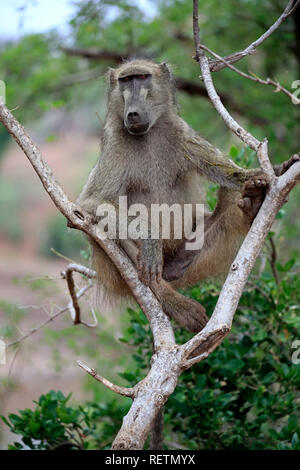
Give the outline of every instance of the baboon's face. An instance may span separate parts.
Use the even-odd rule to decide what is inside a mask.
[[[130,134],[138,136],[146,134],[157,121],[160,116],[165,112],[168,106],[168,93],[165,89],[165,84],[160,72],[159,66],[155,63],[155,68],[136,66],[130,66],[123,68],[116,77],[115,88],[115,92],[117,111],[123,120],[125,128]]]

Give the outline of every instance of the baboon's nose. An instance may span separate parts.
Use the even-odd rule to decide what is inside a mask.
[[[129,133],[133,134],[134,135],[139,135],[143,134],[147,132],[149,128],[149,123],[147,118],[144,114],[137,111],[129,111],[126,116],[125,125]]]
[[[139,113],[135,111],[131,112],[130,111],[127,115],[127,120],[130,125],[133,124],[139,124],[141,121],[141,117]]]

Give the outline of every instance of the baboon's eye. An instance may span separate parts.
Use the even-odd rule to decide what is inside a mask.
[[[119,81],[123,82],[127,82],[133,79],[132,78],[131,76],[124,76],[126,77],[119,78]]]
[[[139,78],[137,79],[144,80],[150,76],[150,74],[140,74],[135,77]]]

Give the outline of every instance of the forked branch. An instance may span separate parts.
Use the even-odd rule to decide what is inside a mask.
[[[236,52],[222,58],[213,59],[209,59],[209,65],[210,71],[215,72],[223,69],[229,65],[226,64],[232,64],[236,62],[249,55],[254,54],[259,46],[277,30],[280,26],[296,9],[300,5],[300,0],[290,0],[287,5],[283,12],[277,20],[272,24],[270,28],[266,31],[257,39],[246,48],[244,50]]]

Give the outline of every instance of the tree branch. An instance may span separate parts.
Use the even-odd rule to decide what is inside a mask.
[[[205,55],[204,51],[201,47],[199,30],[198,11],[198,2],[193,2],[193,23],[194,39],[196,52],[195,59],[199,63],[202,75],[202,78],[211,101],[217,111],[222,118],[229,129],[233,132],[245,143],[253,150],[257,151],[261,143],[238,123],[229,113],[223,104],[215,89],[212,79],[209,66],[208,59]]]
[[[120,63],[128,59],[131,54],[127,53],[121,54],[115,51],[107,50],[103,50],[83,48],[79,48],[61,47],[61,50],[67,54],[70,55],[82,57],[89,59],[100,60],[105,60],[116,63]]]
[[[200,44],[201,49],[205,50],[207,52],[220,60],[224,65],[238,74],[243,77],[260,84],[265,85],[269,85],[275,88],[275,92],[282,91],[285,95],[289,97],[293,104],[300,105],[300,99],[298,98],[292,93],[285,88],[278,82],[268,78],[265,80],[260,78],[254,74],[250,75],[240,70],[231,64],[226,60],[217,54],[206,46],[202,44]]]
[[[75,272],[79,273],[90,279],[94,279],[98,276],[95,271],[86,267],[73,263],[68,265],[65,271],[61,273],[62,278],[66,279],[71,299],[71,301],[69,305],[69,309],[74,325],[78,324],[82,324],[90,328],[97,327],[98,321],[93,311],[94,323],[91,324],[86,322],[81,319],[81,315],[80,308],[77,295],[76,296],[75,284],[73,274]]]
[[[256,148],[262,170],[266,172],[270,179],[270,188],[260,209],[230,269],[229,273],[223,286],[216,306],[212,316],[204,329],[183,346],[185,363],[185,367],[189,367],[207,356],[222,340],[230,330],[232,322],[242,291],[276,215],[279,209],[285,201],[287,194],[297,182],[300,176],[300,162],[296,161],[282,176],[276,178],[268,156],[267,141],[257,142],[252,135],[244,131],[236,134],[248,145],[258,142]],[[198,20],[198,0],[193,0],[193,21],[196,57],[199,62],[205,84],[215,107],[229,128],[235,133],[238,125],[221,103],[213,84],[206,57],[200,45],[200,40]]]
[[[84,370],[98,381],[100,382],[106,387],[112,391],[120,395],[129,397],[134,398],[134,388],[121,387],[117,385],[114,384],[105,378],[101,376],[97,373],[95,369],[92,369],[83,363],[81,361],[77,360],[77,364]]]
[[[32,335],[46,326],[51,322],[55,320],[58,317],[69,310],[69,305],[59,309],[55,314],[50,315],[48,319],[39,324],[38,326],[33,328],[29,330],[29,332],[23,335],[19,338],[18,339],[7,344],[6,348],[14,346],[20,343]],[[77,299],[81,298],[92,286],[92,284],[90,283],[86,285],[81,289],[80,289],[76,295]]]
[[[293,13],[300,4],[300,0],[294,1],[295,0],[290,0],[287,5],[283,12],[280,16],[268,30],[264,33],[256,40],[243,50],[229,55],[224,57],[223,60],[219,59],[210,59],[208,60],[210,71],[215,72],[221,70],[226,67],[228,63],[231,64],[236,62],[247,56],[255,53],[257,49],[273,32],[277,30],[282,23],[284,21]]]
[[[172,345],[175,343],[173,331],[169,320],[162,310],[160,304],[154,296],[150,288],[139,281],[137,273],[132,263],[120,248],[112,240],[106,239],[105,235],[100,233],[99,228],[92,224],[91,218],[81,210],[81,208],[70,202],[60,186],[55,179],[53,174],[47,163],[43,160],[41,152],[26,133],[25,130],[10,112],[5,105],[0,105],[0,120],[22,149],[32,165],[40,179],[46,191],[60,212],[67,218],[69,225],[89,235],[104,250],[114,263],[127,283],[132,292],[134,297],[141,307],[149,321],[153,332],[155,350],[167,344]]]
[[[269,238],[271,250],[270,264],[273,276],[277,285],[279,284],[279,279],[277,269],[276,267],[277,257],[276,247],[272,236]]]

